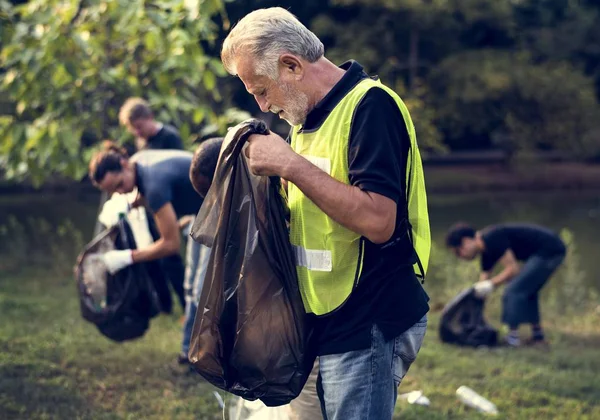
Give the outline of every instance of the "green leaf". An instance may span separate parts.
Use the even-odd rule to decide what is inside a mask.
[[[16,110],[17,114],[23,114],[27,106],[25,102],[25,101],[22,100],[17,103]]]
[[[156,51],[162,43],[162,41],[160,37],[160,34],[156,31],[151,29],[151,30],[147,32],[144,36],[144,40],[145,46],[148,50],[152,51]]]
[[[200,124],[204,118],[205,114],[204,109],[200,108],[198,108],[194,111],[193,116],[193,120],[194,124]]]
[[[73,80],[66,70],[64,65],[58,64],[52,76],[52,82],[55,88],[61,88]]]
[[[180,129],[180,133],[181,137],[185,143],[189,139],[191,132],[189,124],[185,123],[181,125]]]
[[[215,73],[215,75],[219,77],[223,77],[228,76],[228,74],[223,65],[221,61],[216,59],[213,59],[208,62],[208,66],[211,71]]]
[[[216,78],[214,74],[210,71],[205,71],[203,74],[203,82],[204,86],[208,91],[212,91],[215,87],[216,83]]]
[[[39,146],[41,140],[46,136],[47,132],[47,128],[43,127],[41,128],[37,128],[32,126],[28,126],[26,131],[27,135],[27,140],[24,146],[24,151],[29,151]]]

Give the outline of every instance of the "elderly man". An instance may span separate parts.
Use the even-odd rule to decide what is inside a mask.
[[[426,331],[428,299],[414,271],[423,277],[428,262],[430,245],[429,229],[423,173],[413,125],[405,105],[393,91],[368,76],[358,62],[350,61],[338,67],[324,57],[324,47],[320,40],[291,14],[280,7],[254,11],[243,18],[232,30],[224,42],[221,57],[228,72],[239,77],[264,112],[272,111],[293,125],[288,143],[276,134],[251,136],[246,152],[251,170],[256,174],[280,177],[287,181],[290,212],[290,240],[295,250],[300,289],[306,311],[314,323],[316,348],[320,363],[317,387],[324,416],[328,419],[391,419],[400,382],[417,356]]]

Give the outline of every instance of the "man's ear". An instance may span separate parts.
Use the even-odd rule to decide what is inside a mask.
[[[297,76],[302,76],[304,72],[304,67],[303,62],[294,55],[290,54],[282,54],[279,58],[279,65],[281,70],[285,73],[291,74]]]

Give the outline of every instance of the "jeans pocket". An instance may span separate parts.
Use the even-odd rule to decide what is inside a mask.
[[[422,319],[396,338],[394,344],[393,366],[394,380],[398,386],[406,374],[411,365],[415,360],[423,342],[425,336],[427,325],[427,319],[425,315]]]

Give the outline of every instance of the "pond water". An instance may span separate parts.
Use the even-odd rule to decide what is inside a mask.
[[[600,245],[600,192],[573,193],[562,192],[558,193],[525,193],[434,195],[429,197],[430,217],[435,248],[432,254],[432,262],[425,288],[434,296],[437,289],[458,283],[465,284],[476,280],[476,266],[458,261],[443,249],[443,242],[446,229],[453,223],[460,220],[469,222],[478,227],[501,222],[529,222],[538,223],[560,232],[572,242],[571,250],[568,260],[568,270],[563,270],[556,280],[552,281],[549,288],[556,288],[556,294],[569,295],[576,287],[579,298],[583,299],[591,292],[600,292],[600,265],[598,261],[598,249]],[[33,193],[5,195],[0,198],[0,272],[38,264],[63,269],[72,265],[78,252],[83,244],[91,239],[100,195],[92,192],[71,193]],[[446,299],[448,295],[440,293],[438,299]],[[459,281],[453,277],[462,277]],[[453,294],[457,287],[452,287]]]

